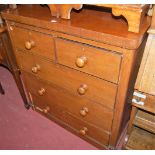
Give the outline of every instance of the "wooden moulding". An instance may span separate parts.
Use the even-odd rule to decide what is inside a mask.
[[[122,5],[104,4],[92,4],[96,6],[112,8],[112,14],[115,16],[124,16],[126,19],[128,23],[128,31],[133,32],[139,33],[140,28],[143,22],[143,19],[149,8],[149,5],[144,4],[128,5]],[[70,19],[70,14],[72,9],[76,9],[77,10],[81,9],[83,5],[81,4],[51,4],[47,5],[49,6],[52,16],[64,18],[62,19]]]

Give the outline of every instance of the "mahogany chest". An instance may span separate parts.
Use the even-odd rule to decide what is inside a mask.
[[[94,10],[84,9],[80,12],[73,12],[70,20],[59,19],[51,16],[49,8],[36,5],[21,5],[15,10],[8,10],[2,13],[3,18],[5,19],[15,55],[21,74],[28,98],[29,105],[35,110],[91,143],[101,148],[116,148],[122,133],[129,119],[130,109],[130,100],[132,96],[132,92],[135,79],[145,44],[146,36],[146,32],[150,23],[149,17],[145,17],[143,25],[139,33],[128,32],[128,28],[127,23],[120,19],[115,20],[110,13]]]

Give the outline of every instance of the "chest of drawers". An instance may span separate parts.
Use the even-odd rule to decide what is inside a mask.
[[[127,31],[127,24],[123,23],[122,19],[118,20],[113,19],[109,13],[100,12],[93,10],[83,10],[79,13],[72,13],[72,18],[68,21],[61,19],[57,19],[51,16],[48,8],[37,5],[28,5],[23,6],[19,6],[17,10],[11,11],[6,11],[2,13],[3,17],[6,21],[14,52],[22,76],[29,102],[33,109],[52,120],[86,140],[95,145],[101,148],[115,148],[118,142],[122,132],[128,122],[130,109],[129,103],[131,94],[129,90],[132,90],[135,79],[145,43],[146,31],[149,27],[150,21],[148,17],[145,18],[143,26],[139,34],[135,34]],[[103,15],[106,18],[98,18]]]

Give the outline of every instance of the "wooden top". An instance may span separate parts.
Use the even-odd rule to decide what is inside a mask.
[[[143,39],[144,35],[148,29],[150,25],[150,17],[146,16],[143,23],[142,27],[139,33],[138,34],[130,32],[128,32],[128,27],[126,22],[121,18],[116,20],[114,17],[112,17],[111,13],[100,11],[85,9],[82,10],[77,12],[73,12],[71,15],[71,20],[57,19],[59,18],[51,17],[50,11],[48,7],[42,7],[39,5],[20,5],[17,9],[4,11],[3,10],[2,15],[5,19],[10,20],[17,22],[31,25],[39,27],[61,32],[88,39],[102,42],[108,44],[129,49],[134,49],[138,48]],[[52,20],[56,20],[58,22],[51,22]]]

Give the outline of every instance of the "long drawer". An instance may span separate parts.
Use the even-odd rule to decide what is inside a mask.
[[[38,54],[46,58],[54,60],[55,59],[54,42],[53,37],[50,35],[44,34],[40,32],[35,31],[23,28],[15,26],[10,26],[10,30],[11,38],[16,49],[20,49],[25,50],[30,53],[31,52],[37,53]]]
[[[101,104],[108,108],[113,109],[114,106],[117,89],[117,85],[114,84],[103,80],[80,72],[60,65],[57,65],[53,63],[40,58],[28,53],[17,51],[16,54],[18,62],[22,70],[25,70],[32,73],[36,76],[40,78],[53,83],[59,86],[68,90],[72,93],[79,96],[88,98],[94,102],[100,103]],[[39,66],[39,68],[35,70],[32,70],[38,67],[36,66]]]
[[[77,43],[75,42],[57,38],[55,41],[56,43],[56,48],[58,63],[65,65],[70,67],[87,73],[104,79],[110,81],[114,83],[118,83],[119,73],[121,61],[121,55],[115,52],[110,51],[103,49],[93,47],[79,43]]]
[[[41,101],[42,99],[42,106],[46,106],[47,105],[52,109],[54,104],[55,105],[61,107],[62,107],[67,111],[71,113],[80,119],[94,125],[99,127],[106,131],[111,131],[112,120],[113,116],[113,111],[106,108],[105,108],[99,104],[96,104],[84,98],[79,97],[68,93],[64,90],[54,85],[50,85],[46,83],[27,73],[23,72],[23,77],[26,84],[27,91],[36,96],[37,96],[38,101]]]
[[[104,145],[108,146],[110,134],[101,129],[96,127],[96,126],[89,124],[88,123],[81,120],[74,116],[70,113],[64,110],[64,108],[61,108],[63,107],[56,104],[53,103],[55,102],[45,103],[45,101],[39,98],[33,94],[31,96],[35,105],[35,110],[40,112],[47,117],[53,119],[53,117],[57,119],[55,120],[60,120],[60,123],[61,121],[64,127],[64,125],[68,127],[69,127],[82,137],[87,138],[92,141],[99,143],[100,145]],[[47,113],[46,110],[49,108],[50,109]]]

